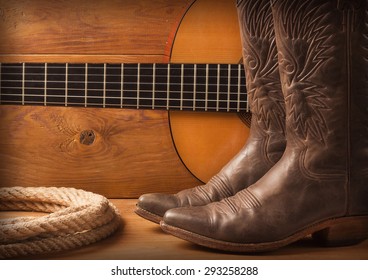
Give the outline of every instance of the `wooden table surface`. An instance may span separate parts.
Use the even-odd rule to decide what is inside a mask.
[[[124,221],[124,227],[122,228],[111,237],[97,243],[78,249],[61,253],[31,257],[34,259],[69,259],[100,260],[119,259],[142,260],[146,259],[155,260],[165,259],[172,260],[179,259],[183,260],[198,259],[220,259],[225,260],[229,259],[260,260],[302,260],[325,259],[329,260],[368,259],[368,240],[358,245],[346,247],[330,248],[318,247],[309,239],[302,240],[291,245],[273,252],[258,254],[240,254],[228,253],[207,249],[190,243],[167,234],[162,231],[158,225],[145,220],[134,213],[136,199],[111,199],[112,203],[119,209]]]

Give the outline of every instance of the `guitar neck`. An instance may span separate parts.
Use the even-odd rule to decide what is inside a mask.
[[[16,64],[1,64],[0,71],[0,104],[56,106],[73,106],[113,108],[156,109],[173,110],[214,111],[236,112],[248,111],[244,69],[241,64],[104,64],[18,63]]]

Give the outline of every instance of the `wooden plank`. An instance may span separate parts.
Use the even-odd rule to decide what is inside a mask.
[[[151,63],[157,63],[168,62],[169,58],[165,55],[100,55],[72,54],[64,55],[66,54],[6,54],[4,55],[0,54],[0,61],[3,63],[36,62],[47,63],[57,62],[62,63],[121,63],[136,63],[140,62]]]
[[[138,197],[141,193],[158,191],[167,192],[176,192],[184,188],[193,186],[199,183],[187,170],[181,162],[176,152],[171,138],[167,111],[139,110],[100,109],[18,106],[8,106],[2,105],[0,109],[0,177],[1,187],[18,185],[25,186],[60,186],[81,188],[115,198],[128,197]]]
[[[167,55],[171,47],[174,26],[177,25],[188,6],[193,1],[187,0],[174,1],[162,0],[149,1],[143,0],[103,1],[75,0],[71,1],[25,0],[0,0],[0,33],[2,37],[0,44],[0,53],[8,55],[19,54],[36,54],[43,55],[52,54],[117,55]]]

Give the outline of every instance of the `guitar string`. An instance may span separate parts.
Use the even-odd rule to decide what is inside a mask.
[[[28,87],[30,88],[24,87],[24,93],[5,93],[2,91],[1,96],[22,96],[22,95],[31,97],[44,96],[43,88]],[[53,94],[47,94],[48,97],[53,96],[59,96],[57,97],[65,96],[65,93],[64,88],[47,88],[48,92],[53,91]],[[84,98],[86,95],[74,95],[73,91],[79,93],[84,91],[84,89],[72,88],[68,88],[68,96]],[[194,93],[191,91],[178,91],[170,90],[170,95],[176,95],[174,94],[181,95],[182,92],[184,95],[191,95]],[[216,96],[218,95],[217,91],[213,91],[203,92],[197,90],[197,95],[201,94],[206,95],[206,94]],[[104,92],[103,89],[93,89],[89,88],[87,92],[90,93],[101,93],[103,96]],[[2,87],[2,90],[7,89],[8,90],[22,90],[22,87]],[[120,90],[114,89],[106,89],[105,93],[120,93]],[[167,90],[159,90],[155,89],[155,94],[167,94]],[[146,90],[140,89],[140,93],[152,94],[153,92],[150,90]],[[236,100],[238,99],[238,91],[234,92],[231,92],[229,96],[235,96]],[[27,90],[38,90],[40,94],[34,93],[26,93]],[[224,95],[228,96],[229,94],[226,90],[226,92],[219,92],[219,94],[222,98]],[[132,90],[124,90],[125,93],[136,93],[136,90],[130,89]],[[64,93],[59,94],[56,92],[64,92]],[[246,97],[246,93],[244,93],[244,98]],[[110,97],[106,95],[106,98],[110,98]],[[233,98],[227,98],[225,100],[231,99]],[[93,96],[95,95],[90,95],[86,97]],[[212,99],[217,101],[217,98]],[[119,99],[122,97],[118,97]],[[221,100],[221,98],[218,99]]]
[[[3,84],[2,88],[10,87],[14,84],[17,85],[25,83],[26,84],[40,84],[43,88],[45,81],[43,80],[10,80],[6,79],[4,80],[0,80],[4,83],[9,83],[9,86]],[[228,86],[235,87],[239,88],[239,85],[235,83],[200,83],[196,82],[196,87],[205,87],[209,86],[216,87],[218,86],[227,88]],[[185,83],[170,83],[169,86],[172,87],[172,86],[181,87],[181,85],[188,86],[194,86],[194,83],[189,83],[183,82]],[[81,85],[85,85],[86,81],[75,81],[68,79],[68,83],[73,84],[77,86]],[[52,80],[48,80],[47,84],[65,84],[65,79],[64,81]],[[103,85],[104,81],[88,81],[87,84],[92,84]],[[121,82],[106,81],[106,85],[119,85],[120,87]],[[124,85],[137,85],[137,81],[133,82],[124,82]],[[140,85],[147,85],[151,86],[153,82],[141,82]],[[164,85],[167,86],[167,82],[163,83],[159,82],[154,83],[160,86]],[[245,84],[240,87],[245,89]]]
[[[181,71],[182,66],[185,72],[192,72],[195,65],[198,71],[205,71],[208,66],[210,71],[217,71],[217,64],[194,65],[193,67],[189,67],[184,64],[176,64],[181,67],[174,67],[177,65],[172,64],[168,64],[161,68],[159,64],[156,64],[156,70],[166,72],[169,67],[174,71]],[[142,65],[139,67],[131,67],[127,64],[123,64],[126,70],[136,71],[140,68],[143,72],[152,71],[152,67],[145,67]],[[225,68],[222,64],[219,64],[221,71],[227,71],[229,67],[233,72],[238,71],[238,64],[230,65],[230,67],[227,63]],[[31,73],[38,73],[38,71],[43,71],[44,64],[42,67],[33,67],[26,63],[26,69],[34,71]],[[16,71],[23,67],[19,65],[14,66],[6,64],[2,64],[2,69],[10,69]],[[65,70],[65,66],[61,67],[54,67],[49,63],[49,67],[50,71],[55,70],[60,70],[56,72],[61,72]],[[96,72],[103,71],[103,66],[99,67],[93,67],[87,63],[88,68]],[[118,67],[112,67],[108,64],[106,64],[106,68],[112,71],[118,71],[122,68]],[[83,71],[86,67],[76,67],[72,65],[74,64],[69,64],[70,69]],[[243,67],[241,71],[244,71]]]
[[[162,69],[167,69],[168,65],[170,65],[172,69],[180,70],[182,64],[188,69],[195,66],[199,69],[205,69],[207,65],[211,66],[215,68],[219,65],[223,67],[230,65],[234,69],[233,67],[243,64],[210,64],[206,63],[194,64],[166,63],[168,64],[161,63],[152,63],[152,64],[148,63],[121,63],[127,68],[134,69],[136,70],[140,64],[142,69],[152,69],[153,64],[155,64],[156,64],[157,69],[161,68]],[[49,68],[56,69],[64,69],[66,64],[67,63],[49,63]],[[14,68],[18,68],[22,66],[22,63],[3,63],[1,67]],[[40,64],[34,63],[25,63],[28,68],[35,69],[39,69],[41,68],[46,64],[42,63]],[[88,67],[92,69],[99,69],[103,68],[104,63],[87,63]],[[77,69],[84,69],[84,63],[77,64],[73,63],[69,63],[69,67]],[[120,69],[120,64],[106,63],[107,66],[112,69]]]
[[[181,110],[183,111],[188,110],[201,111],[205,111],[206,106],[196,106],[194,109],[193,106],[187,106],[183,105],[182,107],[179,105],[170,105],[168,109],[166,104],[164,105],[155,105],[154,109],[177,110]],[[246,111],[246,108],[239,110],[235,108],[230,108],[222,107],[218,108],[215,106],[207,106],[207,111],[222,111],[235,112]],[[132,108],[137,109],[137,105],[135,103],[131,104],[126,103],[122,106],[118,105],[120,104],[105,103],[106,108]],[[95,103],[89,102],[86,107],[102,107],[102,103]],[[64,106],[64,102],[48,102],[49,106],[55,105],[56,106]],[[139,109],[148,109],[152,108],[151,104],[140,104]],[[39,105],[43,104],[43,101],[33,101],[26,105]],[[77,106],[82,107],[80,103],[68,102],[68,106]],[[3,104],[8,103],[11,105],[16,105],[21,103],[3,101]]]
[[[138,109],[146,109],[161,110],[165,110],[170,111],[168,110],[191,111],[204,111],[227,112],[247,112],[246,108],[241,108],[239,109],[235,107],[221,107],[217,108],[216,106],[208,106],[206,107],[197,105],[195,108],[191,105],[187,105],[179,106],[181,105],[170,104],[169,109],[166,104],[162,105],[156,105],[152,108],[151,104],[142,104],[137,108],[136,102],[131,104],[126,103],[122,106],[119,104],[110,103],[106,103],[104,108],[108,108],[115,109],[113,108]],[[102,108],[101,103],[96,103],[88,102],[86,108],[93,107]],[[56,106],[61,107],[59,106],[65,107],[64,103],[56,102],[48,102],[48,106]],[[83,107],[84,105],[80,103],[68,102],[67,106],[76,107]],[[16,103],[14,102],[8,103],[10,102],[3,102],[2,106],[11,105],[20,105],[20,102]],[[25,103],[27,105],[32,105],[36,106],[39,105],[43,105],[42,101],[38,102]]]
[[[179,91],[171,92],[171,96],[168,100],[166,91],[161,91],[155,90],[156,97],[153,99],[158,102],[161,101],[178,101],[182,100],[185,102],[193,101],[204,102],[225,102],[236,103],[240,106],[242,104],[247,104],[247,99],[242,100],[236,99],[221,98],[225,96],[228,97],[228,93],[220,93],[220,98],[218,98],[217,97],[217,92],[208,92],[208,96],[204,98],[196,98],[192,97],[192,92],[183,91],[183,95],[187,95],[182,98]],[[72,89],[68,89],[68,94],[66,97],[65,93],[57,94],[47,94],[46,99],[55,98],[65,99],[64,103],[69,103],[68,99],[79,99],[85,101],[89,99],[121,100],[121,96],[113,96],[108,94],[114,92],[119,93],[119,90],[109,91],[111,90],[106,90],[106,94],[104,96],[102,90],[95,90],[89,89],[89,91],[93,91],[96,93],[100,93],[100,95],[88,95],[87,97],[84,95],[75,95]],[[41,98],[45,101],[42,102],[48,102],[45,98],[44,94],[40,90],[40,94],[20,93],[1,93],[3,103],[4,102],[9,102],[17,100],[7,100],[3,97],[21,97],[23,106],[25,102],[30,102],[25,99],[32,98]],[[134,95],[135,91],[125,91],[126,95],[123,99],[126,100],[137,100],[136,95]],[[141,90],[141,93],[148,93],[148,96],[141,95],[140,100],[153,100],[152,96],[150,96],[153,92],[146,90]],[[205,93],[197,92],[196,96],[204,95]],[[77,89],[76,92],[83,92],[83,90]],[[128,93],[131,93],[135,96],[128,96]],[[158,97],[160,93],[165,97]],[[63,89],[60,88],[59,90],[61,93]],[[211,95],[216,98],[209,98]],[[232,96],[237,97],[234,93]],[[19,90],[22,88],[16,88]]]
[[[172,100],[170,103],[169,109],[174,108],[180,109],[180,103],[179,105],[171,104],[175,101],[178,103],[180,100],[178,99],[176,100]],[[43,101],[27,101],[25,105],[42,104],[43,104]],[[64,102],[50,101],[48,101],[47,104],[50,105],[52,104],[64,106]],[[21,104],[21,102],[19,101],[8,101],[4,100],[2,104],[6,104],[6,103],[15,105],[16,104]],[[95,105],[101,107],[103,103],[89,102],[88,101],[87,106],[91,106]],[[162,106],[161,104],[157,104],[154,108],[163,108],[167,109],[167,107],[166,103],[162,103]],[[116,103],[108,103],[107,101],[106,106],[108,106],[121,107],[120,104]],[[151,108],[152,105],[150,103],[146,104],[145,103],[141,103],[139,107],[144,107]],[[84,106],[84,104],[82,103],[72,102],[68,102],[69,105],[75,105]],[[136,103],[125,103],[122,107],[129,106],[133,106],[136,107]],[[183,105],[182,108],[185,109],[191,109],[194,107],[191,105]],[[213,109],[214,110],[218,108],[215,106],[208,106],[209,109]],[[229,109],[226,107],[221,107],[220,105],[219,109],[224,110]],[[207,107],[203,106],[198,106],[195,108],[200,108],[204,109]],[[237,107],[230,107],[231,110],[237,110]],[[203,100],[201,101],[196,101],[199,102],[206,102]]]
[[[215,79],[220,78],[228,78],[228,71],[222,71],[223,73],[221,75],[221,70],[219,71],[215,69],[209,69],[207,73],[212,73],[206,75],[207,71],[202,71],[205,75],[202,74],[198,75],[198,70],[194,72],[194,70],[189,73],[184,73],[183,77],[192,79],[197,78],[206,79],[207,77]],[[105,75],[108,77],[121,77],[121,68],[119,73],[110,73],[106,74],[102,73],[92,73],[94,72],[88,74],[89,77],[102,77]],[[22,74],[21,68],[19,72],[13,72],[7,71],[2,67],[3,73],[2,71],[3,76],[14,76],[16,77]],[[70,76],[84,78],[85,76],[85,68],[83,72],[74,73],[70,67],[68,67]],[[32,73],[34,72],[26,72],[25,75],[28,76],[44,76],[44,69],[42,69],[42,72]],[[65,73],[52,73],[52,71],[47,71],[50,76],[61,77],[65,77]],[[182,73],[178,74],[177,71],[170,71],[170,77],[181,78]],[[141,76],[150,78],[154,76],[151,73],[147,74],[142,71],[138,71]],[[238,79],[239,72],[246,72],[237,70],[229,77]],[[156,70],[156,77],[166,78],[169,72],[164,73],[160,75]],[[128,73],[123,76],[130,77],[137,77],[138,72],[134,73]],[[241,80],[245,80],[245,76],[241,76]],[[91,67],[86,69],[91,70]],[[48,70],[51,68],[48,66]],[[108,68],[106,68],[107,73]]]
[[[68,83],[71,84],[77,85],[95,84],[102,85],[106,82],[107,85],[121,85],[122,83],[120,80],[119,82],[113,81],[108,81],[109,76],[107,76],[105,81],[104,76],[97,76],[103,79],[102,81],[97,81],[85,80],[85,74],[83,80],[79,80],[69,79],[73,76],[68,75]],[[1,83],[26,84],[42,84],[42,88],[44,87],[45,79],[44,77],[42,80],[16,79],[0,79]],[[196,86],[205,87],[209,86],[218,87],[226,87],[230,86],[239,88],[239,80],[235,83],[222,83],[217,79],[213,79],[213,83],[210,82],[206,83],[200,83],[199,84],[197,80],[195,84]],[[194,80],[193,83],[186,82],[182,83],[176,83],[174,82],[169,84],[170,87],[175,86],[179,87],[180,86],[194,86]],[[46,84],[59,83],[64,84],[66,81],[66,79],[63,80],[52,80],[48,79]],[[137,85],[137,80],[132,82],[123,82],[124,85]],[[167,80],[166,82],[157,82],[154,84],[157,86],[168,85]],[[153,79],[149,82],[140,82],[140,85],[152,85]],[[4,86],[3,84],[2,88],[7,89],[14,89],[18,87]],[[54,76],[47,72],[47,77]],[[240,87],[245,89],[245,85],[243,83]],[[159,76],[155,76],[156,82],[160,76]],[[127,76],[121,76],[124,78],[127,78]],[[31,88],[33,87],[25,86],[27,88]],[[170,75],[171,80],[173,76]],[[65,75],[62,77],[66,78]],[[164,78],[167,79],[166,75]],[[115,76],[120,78],[120,76]]]
[[[198,75],[194,76],[192,71],[192,73],[185,73],[184,77],[193,79],[194,78],[199,78],[204,79],[208,77],[208,78],[217,79],[217,73],[213,73],[208,75],[209,76],[203,75]],[[69,72],[71,72],[70,76],[84,78],[85,75],[83,71],[83,73],[74,73],[69,70]],[[52,73],[48,72],[49,76],[61,77],[65,77],[65,73]],[[18,76],[22,74],[23,73],[11,72],[3,72],[3,76],[7,75]],[[28,72],[24,74],[27,76],[43,76],[44,72],[40,73],[30,73]],[[97,74],[93,73],[89,73],[88,76],[91,77],[103,77],[103,73]],[[118,74],[109,73],[108,72],[107,77],[119,77],[122,75]],[[181,74],[177,75],[173,72],[170,73],[171,77],[179,78],[178,79],[178,81],[181,77]],[[166,78],[168,73],[165,73],[165,75],[161,75],[156,72],[156,77]],[[138,73],[134,74],[125,74],[125,77],[137,77]],[[152,75],[148,75],[141,72],[140,74],[141,76],[150,78],[154,76]],[[220,77],[221,78],[227,78],[228,76],[226,71],[226,75],[224,72]],[[236,75],[231,75],[231,78],[237,80],[237,76],[238,72],[237,70]],[[241,77],[241,80],[245,80],[245,77]],[[48,70],[50,69],[48,66]]]
[[[203,65],[203,68],[195,64],[193,68],[185,68],[185,64],[177,64],[182,68],[173,68],[174,64],[168,64],[161,68],[158,66],[156,66],[156,70],[167,72],[170,68],[173,74],[176,72],[180,72],[180,76],[183,69],[188,75],[194,72],[194,68],[197,68],[197,72],[206,72],[207,67],[210,72],[216,72],[220,65],[220,71],[227,72],[223,74],[226,75],[229,69],[234,72],[238,74],[238,71],[245,72],[244,69],[242,70],[239,64],[230,65],[226,65],[227,67],[221,69],[221,64],[207,64]],[[127,71],[131,70],[132,71],[136,72],[139,70],[142,72],[152,72],[153,68],[148,68],[141,66],[134,67],[130,67],[126,64],[122,64]],[[44,70],[44,66],[40,67],[34,67],[25,64],[26,70],[37,70],[40,72],[30,72],[28,71],[27,75],[37,75],[42,74]],[[84,75],[84,71],[86,67],[74,67],[73,64],[69,64],[68,68],[71,69],[68,71],[72,72],[72,70],[83,70],[72,75]],[[62,70],[64,73],[60,73],[61,71],[52,74],[55,75],[65,75],[65,66],[61,67],[54,67],[49,64],[48,68],[52,73],[52,70]],[[103,74],[105,66],[97,67],[92,67],[88,64],[86,64],[89,70],[97,70],[101,72],[100,74],[91,73],[91,75],[99,75]],[[6,64],[2,64],[2,68],[5,70],[7,69],[20,71],[23,66],[10,66]],[[109,64],[106,64],[106,69],[112,71],[121,71],[121,67],[109,67]],[[15,72],[11,72],[8,74],[20,74]],[[217,73],[213,76],[209,74],[209,77],[215,77]],[[197,77],[206,77],[204,76],[200,75]],[[108,75],[114,75],[113,73]],[[171,76],[177,76],[173,75]]]
[[[228,75],[228,73],[225,75],[220,75],[216,74],[212,75],[182,75],[173,75],[173,73],[169,73],[171,78],[176,78],[177,81],[182,80],[188,80],[192,81],[201,79],[206,80],[216,81],[216,85],[219,78],[220,80],[235,81],[229,84],[237,85],[238,81],[245,81],[245,77],[239,77],[239,73],[237,70],[237,75]],[[167,78],[168,73],[165,75],[159,75],[156,71],[155,75],[146,75],[139,73],[134,75],[124,74],[124,78],[133,78],[135,84],[136,83],[138,74],[142,78],[149,79],[158,78],[163,80]],[[45,72],[41,73],[24,73],[25,81],[26,82],[43,82],[44,80]],[[8,77],[7,79],[2,79],[3,81],[14,82],[21,82],[24,80],[20,77],[23,73],[7,73],[3,71],[2,74],[3,77]],[[70,67],[69,69],[68,79],[72,78],[70,81],[77,83],[84,83],[86,74],[84,73],[70,73]],[[104,78],[112,80],[114,78],[119,79],[121,76],[121,74],[117,75],[113,74],[93,74],[89,73],[88,76],[89,80],[92,78],[100,79],[104,79]],[[48,80],[48,82],[63,82],[67,78],[65,74],[47,72],[47,76],[55,78],[64,78],[61,80],[56,79],[54,80]],[[220,83],[220,85],[228,85],[229,83]],[[101,81],[88,81],[93,83],[96,82],[103,82]],[[34,77],[41,77],[38,79],[31,79]],[[108,83],[119,83],[117,82],[111,81]],[[182,83],[169,83],[179,85]],[[14,78],[15,79],[9,79],[9,77]],[[215,84],[209,83],[213,85]]]
[[[228,86],[238,88],[238,84],[230,84],[226,83],[226,84],[209,83],[208,82],[208,87],[212,87],[216,88],[218,84],[221,87],[226,87],[226,92]],[[33,81],[25,80],[24,83],[27,84],[33,84],[38,83],[43,85],[39,87],[26,86],[24,87],[29,89],[36,88],[44,88],[44,81]],[[169,85],[171,89],[173,86],[177,87],[181,87],[181,85],[186,86],[193,86],[193,83],[172,83]],[[2,80],[1,83],[23,83],[23,81],[19,80]],[[103,86],[103,81],[90,81],[86,83],[89,85],[95,84]],[[86,85],[84,81],[77,81],[79,82],[69,80],[68,83],[77,85],[80,84]],[[19,88],[16,86],[7,86],[2,85],[1,89],[14,89]],[[121,85],[121,82],[108,82],[107,80],[106,85]],[[66,81],[47,81],[47,84],[54,83],[60,83],[64,84]],[[156,87],[159,86],[165,86],[165,90],[168,83],[155,83]],[[129,85],[136,86],[137,82],[125,82],[124,85]],[[207,85],[200,83],[196,83],[196,87],[206,87]],[[147,85],[151,87],[152,83],[147,83],[143,82],[139,84],[144,86]],[[69,88],[70,89],[79,89],[84,90],[84,88]],[[245,89],[245,85],[240,87]],[[58,87],[53,89],[59,89]],[[51,89],[53,88],[47,87]],[[237,89],[236,92],[237,94]]]
[[[246,104],[248,102],[245,100],[231,100],[224,99],[224,100],[200,98],[195,99],[191,98],[182,98],[178,97],[176,98],[170,98],[169,101],[178,101],[182,100],[186,102],[192,101],[195,100],[198,102],[218,102],[216,101],[223,102],[238,103],[242,104],[242,103]],[[98,99],[115,100],[119,100],[120,102],[121,97],[111,96],[89,96],[86,98],[91,99]],[[45,97],[42,95],[26,95],[24,100],[20,101],[23,103],[26,102],[30,101],[25,99],[28,97],[39,98],[43,99]],[[47,99],[54,98],[58,98],[65,99],[65,95],[49,95],[48,94]],[[67,98],[70,99],[77,99],[84,100],[84,96],[78,96],[68,95]],[[19,94],[3,94],[3,97],[9,96],[16,97],[20,97],[23,95]],[[158,97],[154,99],[156,101],[167,101],[167,97]],[[126,100],[137,100],[137,98],[133,97],[129,97],[127,96],[123,99]],[[148,100],[153,100],[153,99],[149,97],[141,97],[140,99],[141,101]],[[5,98],[4,102],[9,101],[7,102],[12,102],[12,101],[16,102],[18,100],[6,100]]]
[[[50,96],[54,95],[57,96],[65,96],[65,87],[61,88],[57,87],[46,87],[47,92],[45,93],[45,87],[29,87],[25,86],[19,87],[11,87],[1,86],[1,96],[16,96],[18,93],[7,93],[3,90],[11,90],[22,91],[21,95],[24,96]],[[219,96],[228,95],[230,100],[232,96],[236,96],[239,100],[239,91],[223,91],[223,92],[215,90],[200,91],[197,86],[196,90],[196,94],[202,94]],[[88,98],[88,93],[98,93],[107,94],[120,93],[121,89],[117,89],[105,87],[106,88],[87,88],[87,96]],[[81,96],[79,95],[75,95],[73,92],[81,93],[82,92],[86,93],[86,88],[80,88],[68,87],[68,94],[74,97],[86,97],[86,95]],[[192,90],[175,90],[171,89],[170,94],[190,95],[194,94]],[[153,91],[150,89],[144,89],[140,88],[140,93],[147,94],[153,94]],[[157,89],[157,83],[154,93],[156,94],[165,93],[167,94],[167,89],[163,90]],[[127,93],[131,92],[136,93],[137,89],[131,88],[129,89],[125,89],[124,92]],[[34,93],[29,93],[29,91],[38,91],[40,94]],[[240,92],[242,96],[246,97],[246,92]],[[57,94],[57,92],[64,92],[64,94]],[[53,92],[54,94],[47,93],[48,92]],[[215,98],[215,100],[220,99],[222,98]]]

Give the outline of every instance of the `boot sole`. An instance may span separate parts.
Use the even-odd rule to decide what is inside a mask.
[[[141,208],[137,206],[134,212],[141,217],[152,222],[159,224],[163,217],[162,217],[158,215]]]
[[[358,244],[368,238],[368,216],[357,216],[355,217],[347,217],[331,219],[315,224],[292,235],[284,239],[272,242],[256,243],[235,243],[218,240],[197,234],[183,229],[168,225],[162,220],[160,224],[163,231],[190,242],[206,247],[223,251],[249,253],[272,251],[288,245],[294,242],[304,238],[309,235],[320,245],[325,246],[346,246]]]

